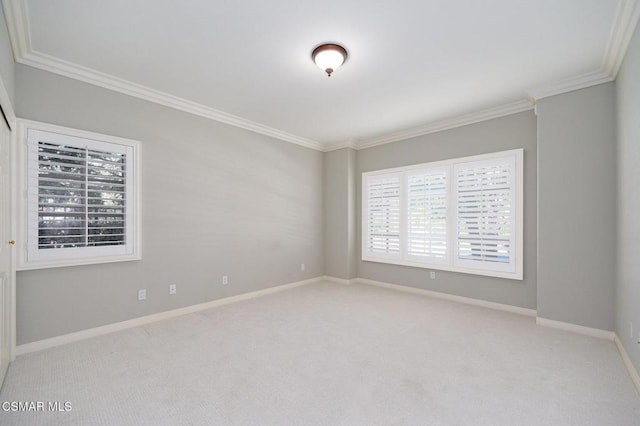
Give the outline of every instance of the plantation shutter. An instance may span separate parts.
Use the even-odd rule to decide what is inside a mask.
[[[448,168],[437,169],[409,174],[407,180],[407,256],[414,256],[431,263],[448,263],[447,236]]]
[[[366,226],[366,252],[377,256],[396,257],[400,255],[401,205],[400,201],[401,195],[401,176],[397,174],[369,176],[365,183],[366,205]]]
[[[105,151],[87,150],[87,198],[88,202],[87,211],[88,230],[87,241],[88,246],[120,245],[125,244],[126,230],[126,214],[125,209],[126,201],[126,154]]]
[[[454,168],[457,216],[456,251],[455,264],[476,269],[514,272],[515,268],[516,191],[515,158],[508,157],[499,159],[456,164]]]
[[[33,130],[29,130],[27,159],[29,187],[27,208],[28,220],[27,238],[28,242],[28,256],[30,260],[44,260],[77,256],[81,250],[91,249],[95,255],[122,255],[130,253],[132,247],[127,247],[131,241],[128,231],[130,220],[129,195],[131,191],[128,179],[130,148],[116,144]]]
[[[523,149],[512,150],[363,173],[362,198],[362,260],[423,268],[435,269],[523,280]]]
[[[38,223],[38,249],[44,249],[74,247],[82,247],[86,245],[86,149],[43,142],[37,142],[38,159],[36,165],[38,172],[38,201],[37,205]]]
[[[125,243],[125,224],[126,180],[125,171],[126,155],[38,141],[38,248],[42,249],[107,245],[120,245]]]

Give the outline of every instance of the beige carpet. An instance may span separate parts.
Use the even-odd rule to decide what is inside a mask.
[[[364,285],[345,286],[323,282],[19,357],[10,367],[0,395],[0,403],[15,401],[70,402],[72,411],[0,412],[0,424],[157,425],[539,425],[640,425],[640,399],[613,343],[535,325],[532,318]]]

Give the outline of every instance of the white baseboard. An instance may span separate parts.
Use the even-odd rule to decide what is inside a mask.
[[[620,353],[624,363],[638,392],[640,395],[640,376],[637,371],[617,334],[614,334],[614,341]]]
[[[605,330],[587,327],[569,323],[538,317],[536,319],[536,324],[547,327],[559,329],[589,336],[614,341],[615,332]]]
[[[349,285],[355,280],[344,279],[331,276],[323,276],[322,279],[327,281],[345,285]]]
[[[448,300],[460,303],[488,308],[532,317],[536,317],[536,311],[532,309],[524,308],[511,305],[497,303],[439,292],[411,287],[383,282],[360,278],[355,278],[352,282],[370,285],[392,289],[405,292],[427,296],[435,298]]]
[[[16,354],[17,356],[70,343],[135,327],[140,326],[175,317],[212,308],[258,297],[313,283],[322,280],[323,276],[310,279],[291,283],[256,291],[233,296],[204,303],[185,307],[111,324],[54,337],[16,346]]]
[[[185,307],[111,324],[54,337],[16,346],[15,351],[17,356],[82,340],[156,322],[167,319],[220,306],[258,297],[317,282],[323,280],[346,285],[357,283],[371,285],[441,299],[513,313],[532,317],[536,317],[536,324],[605,339],[615,341],[619,350],[636,386],[640,393],[640,379],[624,348],[613,332],[537,317],[536,310],[443,293],[361,278],[349,280],[328,276],[322,276],[243,294]]]

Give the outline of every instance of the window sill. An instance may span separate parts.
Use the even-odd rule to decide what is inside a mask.
[[[457,267],[453,267],[448,265],[436,264],[429,264],[425,263],[408,261],[399,259],[383,258],[372,257],[363,255],[361,259],[362,261],[397,265],[413,267],[432,270],[438,270],[461,273],[485,276],[510,279],[515,280],[523,280],[523,276],[522,271],[510,272],[492,271]]]
[[[93,257],[92,258],[78,259],[68,259],[51,261],[31,262],[17,265],[16,270],[20,271],[66,267],[81,266],[99,264],[133,261],[141,261],[141,255],[128,255],[126,256]]]

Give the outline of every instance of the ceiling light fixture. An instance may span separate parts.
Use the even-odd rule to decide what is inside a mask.
[[[346,61],[348,54],[345,48],[337,44],[322,44],[314,49],[311,56],[316,65],[326,72],[329,77],[330,77],[332,73]]]

